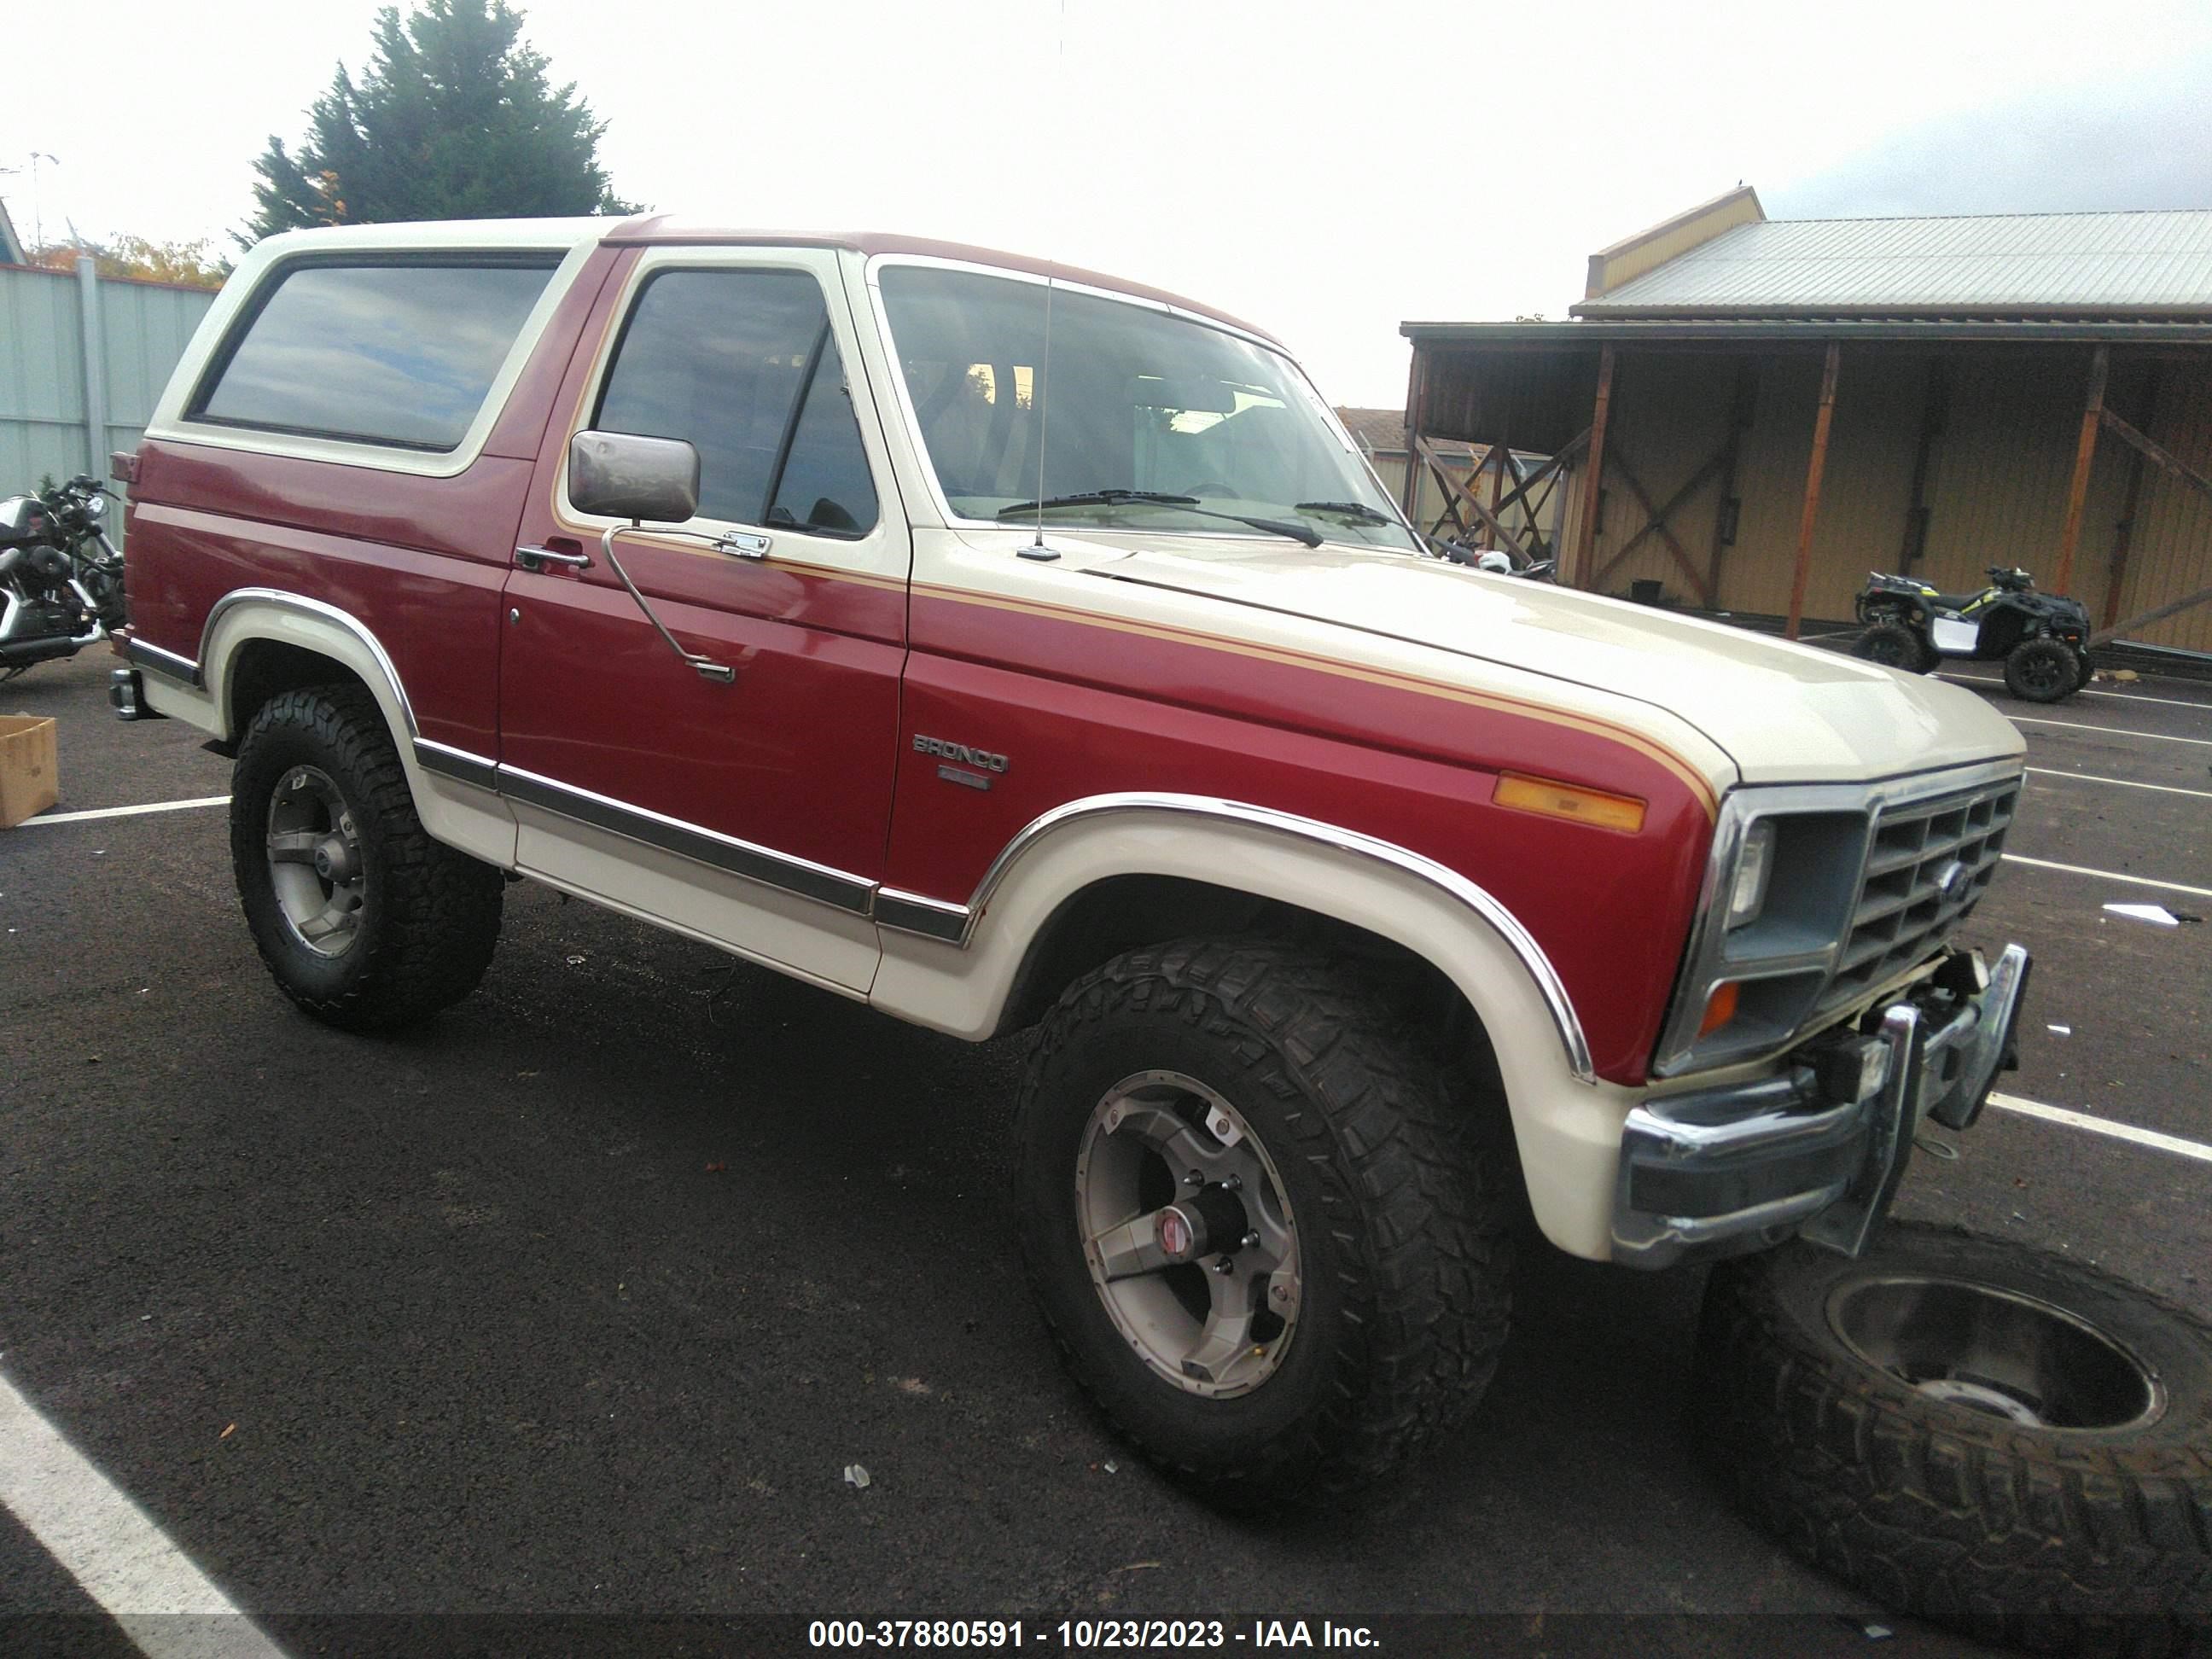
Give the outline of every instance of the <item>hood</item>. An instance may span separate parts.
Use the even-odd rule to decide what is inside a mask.
[[[1193,538],[1109,549],[1082,537],[1103,558],[1085,574],[1316,622],[1375,638],[1449,653],[1468,685],[1480,686],[1491,663],[1640,702],[1690,724],[1731,758],[1747,783],[1856,781],[2022,754],[2025,743],[2015,727],[1970,690],[1844,655],[1629,603],[1438,562],[1332,545],[1311,550],[1290,543]]]

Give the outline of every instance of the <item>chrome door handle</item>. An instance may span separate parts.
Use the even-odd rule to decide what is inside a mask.
[[[580,569],[590,568],[593,562],[589,554],[564,552],[537,545],[526,545],[515,548],[514,562],[526,571],[538,571],[546,564],[556,564],[571,568]]]

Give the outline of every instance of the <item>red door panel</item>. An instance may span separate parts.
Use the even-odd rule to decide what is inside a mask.
[[[500,692],[501,763],[556,783],[870,881],[881,878],[890,808],[910,540],[878,435],[866,440],[880,511],[872,533],[850,539],[815,534],[789,525],[737,525],[770,539],[769,556],[755,562],[625,530],[617,546],[623,564],[683,647],[736,670],[732,684],[708,681],[676,658],[605,562],[599,539],[604,523],[574,513],[564,500],[563,468],[568,436],[586,420],[623,317],[654,275],[673,269],[801,269],[817,275],[845,363],[857,362],[834,252],[753,249],[650,249],[607,285],[556,400],[560,416],[546,430],[516,542],[589,554],[589,569],[514,570],[507,581]]]

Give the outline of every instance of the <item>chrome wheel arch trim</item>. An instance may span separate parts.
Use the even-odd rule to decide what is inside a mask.
[[[1570,995],[1540,945],[1508,909],[1489,892],[1456,871],[1396,844],[1299,815],[1220,798],[1180,793],[1120,792],[1079,798],[1036,817],[1000,850],[964,907],[892,890],[879,890],[876,914],[878,924],[967,948],[993,896],[1024,855],[1055,831],[1080,820],[1129,813],[1180,816],[1258,829],[1388,867],[1431,886],[1479,918],[1515,955],[1528,974],[1551,1016],[1574,1078],[1587,1084],[1597,1081],[1588,1042]]]
[[[404,720],[404,737],[410,743],[419,737],[419,729],[404,684],[391,658],[376,636],[349,612],[326,602],[276,589],[250,587],[228,592],[211,605],[202,629],[199,659],[196,670],[201,684],[213,696],[217,691],[210,671],[214,640],[226,616],[247,605],[266,607],[325,622],[349,634],[367,653],[380,673]],[[226,693],[228,663],[220,664]]]

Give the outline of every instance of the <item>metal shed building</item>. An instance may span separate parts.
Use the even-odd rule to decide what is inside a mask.
[[[1806,620],[1842,622],[1868,569],[1905,571],[1947,592],[1979,588],[1987,565],[2027,565],[2047,589],[2073,592],[2120,639],[2154,647],[2212,653],[2212,210],[1774,222],[1746,187],[1592,255],[1585,296],[1565,322],[1404,324],[1413,347],[1407,421],[1413,441],[1446,440],[1550,453],[1567,499],[1557,546],[1565,581],[1605,592],[1652,591],[1695,608],[1778,618],[1793,636]]]

